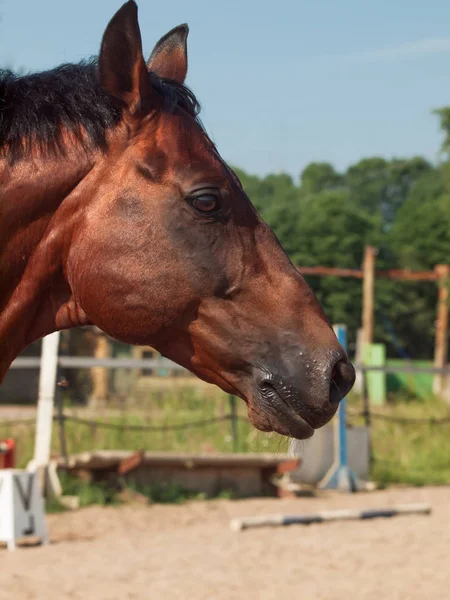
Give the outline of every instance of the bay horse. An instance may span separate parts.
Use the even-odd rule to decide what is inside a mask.
[[[199,104],[184,83],[187,71],[187,24],[176,27],[158,41],[148,61],[144,61],[136,4],[130,0],[113,16],[104,33],[97,60],[64,65],[45,72],[18,77],[10,71],[0,72],[0,380],[16,356],[30,343],[54,331],[92,324],[122,342],[151,346],[205,380],[246,401],[250,420],[257,428],[305,439],[334,415],[340,401],[353,385],[355,372],[312,291],[289,260],[272,231],[257,214],[234,172],[223,160],[198,119]]]

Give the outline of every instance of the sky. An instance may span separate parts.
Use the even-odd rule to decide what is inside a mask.
[[[144,50],[148,56],[157,40],[174,26],[187,21],[190,27],[188,44],[189,66],[187,85],[192,88],[203,106],[202,119],[223,157],[231,164],[260,175],[284,170],[296,178],[310,161],[329,161],[339,170],[367,156],[406,157],[420,154],[433,161],[437,159],[441,136],[433,109],[450,104],[450,2],[446,0],[264,0],[164,0],[141,0],[138,4]],[[0,0],[0,65],[34,71],[53,67],[62,62],[75,62],[98,53],[101,37],[110,18],[123,2],[118,0]]]

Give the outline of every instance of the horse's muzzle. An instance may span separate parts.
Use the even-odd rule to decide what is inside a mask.
[[[255,369],[253,379],[253,393],[249,405],[249,416],[255,426],[265,431],[276,431],[284,435],[300,439],[305,439],[313,435],[314,430],[326,424],[336,412],[340,402],[354,385],[355,372],[344,351],[341,349],[330,352],[326,359],[320,361],[312,357],[308,360],[300,360],[302,356],[285,357]]]

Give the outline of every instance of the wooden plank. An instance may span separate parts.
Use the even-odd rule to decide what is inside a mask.
[[[138,467],[143,463],[144,459],[145,452],[144,450],[140,450],[134,453],[130,456],[123,459],[119,461],[118,468],[118,475],[124,475],[132,471]]]
[[[412,281],[429,281],[431,282],[436,281],[437,277],[434,271],[413,271],[406,269],[389,269],[391,270],[376,271],[375,274],[376,278],[382,278],[395,280]]]
[[[282,474],[289,473],[299,468],[300,464],[301,461],[297,458],[298,459],[292,459],[286,460],[281,463],[277,465],[276,473],[281,475]]]
[[[329,267],[317,266],[312,267],[306,266],[296,266],[297,270],[303,275],[324,276],[346,277],[351,278],[356,278],[363,279],[363,271],[361,270]]]
[[[213,454],[209,455],[145,452],[142,458],[142,465],[149,466],[167,466],[182,467],[186,469],[203,468],[241,468],[246,467],[265,468],[272,467],[277,468],[285,463],[295,468],[299,466],[298,460],[289,455],[271,454],[267,453]],[[130,458],[134,453],[130,451],[103,450],[103,451],[86,452],[68,457],[67,467],[71,469],[101,469],[110,468],[122,461]]]
[[[144,453],[141,463],[137,461],[136,453],[124,451],[101,451],[69,457],[67,465],[61,462],[61,467],[73,473],[91,473],[92,480],[107,480],[111,485],[123,482],[118,473],[118,464],[126,464],[130,469],[134,465],[138,468],[132,475],[136,481],[144,485],[175,483],[188,491],[201,492],[213,497],[219,490],[230,490],[237,495],[246,497],[264,494],[276,496],[280,490],[273,482],[272,477],[280,472],[287,472],[299,467],[301,460],[287,455],[266,454],[260,455],[231,454],[225,455],[179,455],[167,453]]]
[[[436,281],[437,277],[435,271],[412,271],[408,269],[391,269],[387,270],[379,270],[375,271],[375,278],[380,278],[396,280],[411,281],[427,281],[431,282]],[[318,276],[329,276],[349,278],[364,279],[364,274],[363,270],[318,266],[296,266],[297,270],[303,275]]]

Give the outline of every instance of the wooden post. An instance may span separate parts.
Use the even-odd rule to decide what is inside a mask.
[[[434,365],[438,368],[444,368],[447,364],[448,342],[449,310],[449,291],[450,269],[450,265],[436,265],[435,270],[438,286],[438,296],[436,324]],[[440,373],[436,373],[433,382],[433,391],[436,395],[443,396],[445,391],[445,384],[446,378],[444,374]]]
[[[363,344],[371,344],[373,341],[374,317],[374,292],[375,270],[375,257],[377,252],[375,248],[368,246],[365,249],[363,265],[363,295],[362,318],[363,340]]]
[[[107,398],[109,390],[109,373],[108,369],[100,367],[93,367],[91,370],[91,376],[93,385],[91,401],[92,404],[100,403],[104,402]],[[110,344],[106,334],[98,330],[97,334],[96,343],[94,354],[94,358],[108,358],[110,355]]]

